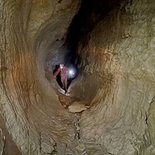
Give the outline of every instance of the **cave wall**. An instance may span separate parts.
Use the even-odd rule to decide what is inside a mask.
[[[5,122],[6,127],[17,145],[23,154],[42,154],[51,153],[54,149],[53,145],[55,145],[54,140],[48,136],[48,132],[55,135],[57,139],[64,141],[72,136],[73,129],[69,126],[72,126],[72,119],[69,119],[70,115],[61,105],[58,101],[57,97],[52,88],[48,86],[47,88],[43,86],[48,84],[48,82],[43,79],[45,73],[41,74],[42,69],[38,70],[40,62],[39,52],[36,54],[35,43],[41,30],[49,24],[48,19],[54,25],[58,20],[63,27],[63,22],[69,23],[78,8],[77,4],[80,2],[73,1],[63,1],[62,3],[58,3],[58,1],[18,1],[1,1],[1,22],[2,26],[1,31],[1,109]],[[54,38],[56,39],[67,31],[65,24],[60,34],[59,23],[56,27],[59,29],[55,35],[58,35]],[[42,84],[42,79],[46,82]],[[54,128],[58,128],[57,132]],[[50,106],[54,103],[52,107]],[[64,17],[67,16],[67,19]]]
[[[80,5],[80,1],[66,0],[58,1],[54,0],[50,1],[47,0],[43,1],[38,0],[28,1],[22,1],[4,0],[0,2],[0,14],[1,32],[0,44],[1,54],[0,59],[1,64],[0,111],[3,117],[6,127],[14,142],[23,154],[41,155],[48,154],[96,154],[133,155],[150,155],[155,153],[155,138],[154,111],[155,106],[154,98],[155,94],[154,75],[154,52],[155,44],[154,40],[155,32],[155,21],[154,17],[155,13],[155,4],[154,0],[148,0],[122,1],[120,5],[115,8],[102,20],[94,27],[85,46],[80,47],[78,52],[81,57],[81,61],[83,68],[76,82],[71,86],[71,90],[80,103],[90,107],[86,110],[77,114],[71,113],[60,104],[60,94],[55,91],[58,87],[57,82],[50,82],[45,78],[44,62],[48,52],[55,53],[62,45],[69,26]],[[3,139],[3,135],[0,142],[4,144]]]
[[[140,1],[134,2],[128,3],[123,6],[123,3],[119,10],[115,9],[102,21],[97,25],[91,35],[90,43],[88,46],[87,60],[89,65],[86,66],[85,71],[101,76],[106,80],[112,75],[112,79],[106,87],[106,90],[103,86],[97,93],[97,100],[99,104],[89,111],[85,111],[82,115],[81,124],[81,129],[82,137],[87,140],[91,140],[97,143],[102,143],[109,152],[113,154],[154,154],[154,136],[153,127],[154,91],[154,41],[154,17],[155,13],[154,11],[155,5],[154,1]]]

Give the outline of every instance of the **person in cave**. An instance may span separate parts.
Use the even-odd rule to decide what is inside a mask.
[[[67,92],[67,84],[68,78],[69,70],[64,64],[60,64],[59,67],[54,74],[54,78],[56,78],[59,73],[61,78],[62,87],[65,91],[66,94]]]
[[[60,75],[60,79],[61,83],[58,82],[59,84],[62,88],[63,89],[65,90],[65,94],[69,93],[68,92],[68,86],[70,85],[71,81],[75,79],[76,78],[78,74],[78,70],[76,66],[72,65],[71,65],[68,67],[67,68],[64,64],[60,64],[59,66],[54,73],[54,78],[55,78],[59,75]]]

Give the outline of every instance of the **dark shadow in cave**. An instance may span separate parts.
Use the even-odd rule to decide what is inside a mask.
[[[78,12],[73,19],[68,30],[67,36],[65,41],[64,45],[68,50],[66,51],[68,51],[65,56],[65,63],[68,67],[70,64],[74,64],[78,66],[80,62],[80,57],[78,54],[78,50],[79,44],[81,44],[83,48],[84,47],[89,39],[89,34],[97,23],[102,19],[108,14],[110,10],[117,6],[119,4],[120,0],[82,0],[81,2],[81,6]]]
[[[62,49],[67,49],[63,52],[67,52],[64,55],[64,62],[66,67],[74,66],[77,70],[78,72],[83,70],[84,66],[82,67],[78,50],[79,46],[84,47],[87,43],[89,39],[89,35],[92,30],[96,24],[108,14],[110,10],[117,6],[119,4],[120,0],[82,0],[81,2],[81,6],[78,12],[73,19],[68,29],[67,35]],[[62,86],[61,80],[60,74],[59,74],[56,79],[61,88]],[[78,74],[77,74],[75,78],[68,80],[68,88],[70,84],[70,83],[76,78]],[[53,72],[54,73],[57,67],[59,66],[56,66]]]

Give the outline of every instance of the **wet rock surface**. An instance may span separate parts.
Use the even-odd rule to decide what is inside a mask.
[[[62,61],[63,57],[62,47],[65,40],[68,28],[72,20],[79,9],[80,5],[80,1],[67,0],[57,1],[58,0],[44,1],[37,0],[31,1],[22,1],[5,0],[0,2],[0,19],[1,26],[0,51],[0,78],[1,82],[0,89],[0,112],[3,116],[5,122],[0,124],[0,128],[7,130],[13,141],[11,141],[14,154],[18,154],[20,149],[21,154],[28,155],[45,155],[49,154],[66,155],[92,155],[107,155],[111,154],[118,155],[153,155],[155,152],[155,125],[154,121],[155,113],[155,106],[154,102],[155,90],[154,52],[155,46],[154,40],[155,34],[155,4],[154,0],[148,0],[122,1],[118,6],[114,8],[102,19],[94,26],[87,39],[85,44],[79,42],[78,54],[81,56],[81,71],[78,77],[71,83],[69,88],[70,94],[66,96],[60,92],[60,87],[53,77],[52,70],[46,69],[46,61],[49,58],[53,60],[51,66]],[[0,153],[8,154],[4,151],[7,144],[4,139],[5,133],[0,131]],[[58,52],[62,59],[56,58]]]

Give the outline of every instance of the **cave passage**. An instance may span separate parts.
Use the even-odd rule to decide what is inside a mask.
[[[78,65],[80,62],[80,55],[78,54],[78,50],[79,44],[81,44],[83,48],[84,47],[89,39],[89,34],[97,23],[107,15],[112,8],[118,4],[119,4],[119,0],[109,0],[111,1],[105,0],[82,0],[81,2],[81,6],[78,12],[73,19],[68,29],[68,31],[66,39],[64,45],[68,50],[66,51],[68,51],[65,56],[65,64],[68,65],[73,64]]]
[[[82,63],[81,58],[82,53],[80,51],[79,46],[82,48],[86,45],[89,40],[89,35],[92,30],[97,23],[107,15],[112,8],[118,4],[119,4],[119,0],[109,0],[111,1],[103,0],[82,0],[80,8],[78,12],[74,17],[68,29],[66,38],[63,45],[61,49],[63,54],[57,55],[58,59],[63,57],[62,63],[67,67],[70,68],[70,67],[74,68],[77,72],[76,76],[73,78],[68,79],[68,83],[67,88],[71,84],[72,80],[74,80],[77,76],[82,71],[84,67]],[[59,73],[56,79],[60,87],[62,88],[63,86],[61,82],[61,77]],[[56,64],[53,69],[53,74],[55,73],[58,68],[60,63],[54,64]],[[54,58],[53,61],[55,61]]]
[[[29,155],[80,155],[84,154],[101,155],[155,155],[155,52],[155,0],[124,0],[119,6],[119,0],[40,0],[35,1],[11,0],[7,0],[1,1],[1,47],[0,58],[1,67],[0,108],[0,154],[7,155],[16,155],[20,154]],[[78,76],[74,78],[68,79],[68,86],[69,95],[64,95],[61,90],[62,85],[60,74],[54,79],[53,74],[62,62],[68,67],[72,65],[78,68]]]

